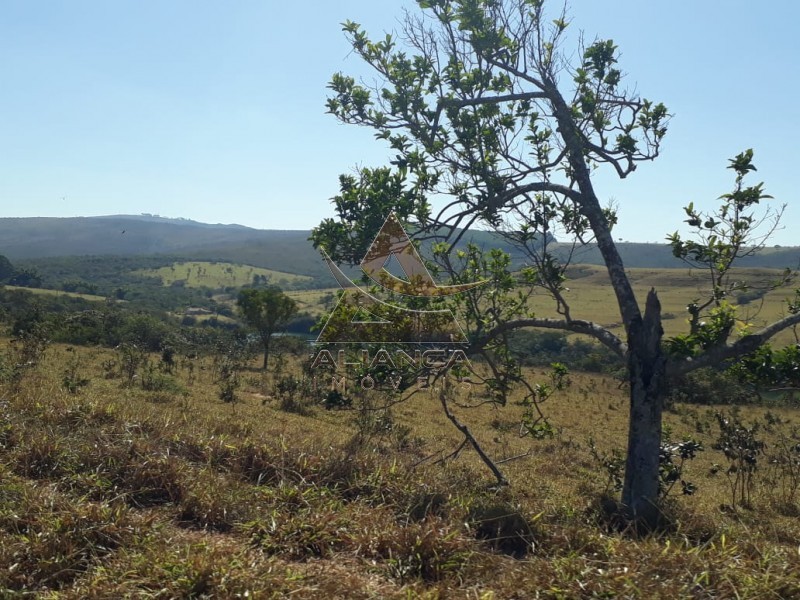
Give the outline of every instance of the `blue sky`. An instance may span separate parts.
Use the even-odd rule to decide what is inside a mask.
[[[325,112],[326,85],[333,72],[366,73],[356,57],[351,55],[339,24],[349,17],[376,34],[395,29],[407,1],[371,0],[318,1],[301,3],[247,0],[223,3],[200,0],[49,0],[0,0],[0,216],[62,216],[148,213],[273,229],[308,229],[333,213],[328,199],[337,192],[338,175],[359,166],[384,165],[389,152],[366,130],[342,125]],[[800,44],[796,33],[800,4],[788,1],[757,3],[739,1],[659,2],[575,0],[569,4],[573,28],[615,41],[622,53],[621,66],[643,96],[664,102],[674,115],[660,159],[642,166],[624,182],[600,173],[596,181],[600,196],[617,201],[621,218],[615,236],[631,241],[659,241],[682,224],[682,207],[690,201],[708,207],[733,184],[726,160],[745,148],[754,147],[758,176],[778,203],[788,203],[783,230],[774,235],[775,244],[800,245],[800,194],[791,183],[798,169]]]

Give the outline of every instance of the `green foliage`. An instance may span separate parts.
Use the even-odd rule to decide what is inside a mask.
[[[0,357],[0,381],[10,383],[14,390],[20,389],[26,374],[35,369],[42,360],[50,343],[49,333],[45,324],[38,321],[34,321],[17,331],[11,341],[4,357]]]
[[[659,495],[662,499],[668,497],[677,482],[680,482],[680,488],[683,495],[693,495],[697,489],[697,485],[683,478],[685,462],[696,457],[697,452],[704,450],[702,444],[692,439],[686,439],[681,442],[673,443],[667,440],[661,445],[659,460]]]
[[[768,344],[760,347],[752,353],[744,357],[730,368],[731,373],[744,383],[756,386],[787,387],[800,387],[800,344],[795,344],[779,349],[774,349]]]
[[[117,347],[119,371],[124,380],[125,385],[132,386],[139,375],[141,367],[145,365],[147,358],[146,350],[139,345],[131,342],[124,342]]]
[[[154,392],[165,392],[171,394],[178,394],[185,391],[175,378],[162,371],[159,367],[155,365],[148,359],[145,363],[140,375],[140,383],[143,390]]]
[[[276,380],[273,386],[273,395],[279,400],[279,408],[284,411],[304,415],[308,415],[312,413],[311,408],[315,402],[311,387],[311,383],[307,378],[300,379],[290,375],[280,377]]]
[[[528,329],[519,329],[510,333],[508,337],[509,348],[512,354],[522,365],[545,367],[555,362],[566,364],[571,370],[599,373],[612,373],[623,367],[622,360],[605,347],[581,338],[570,338],[565,332]]]
[[[15,272],[15,270],[12,264],[6,256],[0,255],[0,283],[5,283],[12,277]]]
[[[32,268],[17,268],[11,276],[7,279],[7,283],[10,285],[22,287],[39,288],[42,284],[42,279],[37,270]]]
[[[295,288],[309,282],[310,278],[291,273],[260,268],[250,265],[225,262],[195,261],[176,262],[157,268],[132,271],[131,275],[148,279],[155,278],[160,279],[164,286],[184,288],[206,288],[210,290],[218,290],[236,289],[249,285],[256,286],[279,283],[283,287]]]
[[[680,403],[703,405],[715,404],[734,405],[756,404],[760,399],[758,388],[739,377],[735,370],[715,368],[707,368],[695,371],[674,379],[669,384],[669,388],[665,403],[668,408]]]
[[[734,190],[721,196],[722,203],[713,213],[700,212],[692,202],[684,208],[687,217],[686,222],[692,230],[692,238],[684,238],[677,231],[667,237],[674,256],[693,267],[702,269],[710,275],[710,293],[706,299],[693,301],[687,307],[690,317],[690,334],[671,340],[671,351],[678,356],[694,356],[698,351],[726,342],[734,323],[735,310],[725,299],[737,292],[747,292],[748,283],[732,278],[731,269],[735,261],[752,256],[764,247],[766,241],[777,227],[784,207],[774,211],[768,207],[761,215],[755,211],[761,200],[772,198],[763,192],[763,183],[745,187],[744,178],[757,169],[752,162],[754,152],[750,148],[729,161],[736,174]],[[786,269],[781,278],[766,289],[772,289],[789,283],[793,277],[792,270]]]
[[[422,221],[427,215],[423,199],[414,192],[404,189],[405,176],[398,173],[393,173],[387,167],[377,169],[363,169],[357,178],[351,175],[340,175],[340,194],[334,197],[333,201],[338,219],[326,219],[317,227],[313,229],[310,238],[315,248],[323,248],[338,261],[353,265],[361,262],[388,214],[393,211],[399,219],[404,220],[413,215]]]
[[[350,408],[352,405],[352,399],[337,389],[332,389],[324,396],[323,405],[327,410],[331,410],[343,408]]]
[[[684,470],[686,461],[694,459],[697,453],[704,450],[702,444],[690,438],[673,444],[666,435],[664,442],[660,445],[659,458],[659,477],[658,496],[661,501],[665,500],[671,493],[677,482],[681,484],[680,488],[683,495],[693,495],[697,490],[697,486],[684,478]],[[595,461],[605,472],[608,478],[605,486],[604,494],[608,494],[610,490],[620,491],[623,487],[624,472],[626,460],[623,452],[617,448],[612,448],[611,453],[604,453],[599,451],[593,438],[588,440],[590,454]]]
[[[237,393],[241,385],[241,373],[253,357],[252,347],[247,338],[241,335],[233,335],[220,338],[217,342],[214,358],[214,368],[216,381],[218,388],[218,396],[223,402],[230,403],[236,402],[238,398]]]
[[[726,301],[722,300],[713,308],[709,311],[706,320],[699,320],[700,308],[696,303],[692,303],[688,308],[693,320],[692,332],[684,335],[680,335],[666,340],[665,345],[668,352],[677,357],[690,357],[697,356],[704,351],[723,344],[727,341],[736,323],[736,309]]]
[[[542,412],[540,406],[555,393],[565,390],[570,386],[569,371],[565,365],[558,363],[552,363],[549,375],[549,381],[545,383],[538,383],[533,386],[533,393],[525,397],[522,402],[524,409],[521,424],[521,434],[526,434],[535,439],[542,439],[546,437],[553,437],[554,433],[552,427]]]
[[[67,366],[63,373],[62,383],[65,389],[71,394],[75,394],[79,393],[81,389],[90,383],[90,379],[83,376],[80,372],[80,357],[70,347],[68,350],[72,352],[72,356],[69,361]]]
[[[289,297],[278,288],[269,287],[261,289],[250,288],[241,290],[237,300],[237,305],[244,319],[249,326],[254,329],[261,339],[264,349],[264,356],[263,369],[267,368],[271,336],[286,326],[297,311],[297,306],[294,300]]]

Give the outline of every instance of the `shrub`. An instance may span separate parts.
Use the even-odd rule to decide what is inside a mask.
[[[279,399],[279,408],[284,411],[303,415],[307,415],[311,413],[311,406],[314,401],[312,395],[311,385],[309,380],[305,379],[298,379],[290,375],[278,378],[273,387],[273,395]]]
[[[330,389],[323,400],[323,406],[328,410],[347,408],[352,407],[352,398],[343,394],[337,389]]]
[[[763,477],[766,488],[774,500],[784,512],[796,513],[797,509],[798,491],[800,491],[800,443],[795,439],[781,433],[765,456],[766,469]]]
[[[583,339],[569,339],[565,333],[556,331],[518,330],[509,333],[509,347],[514,358],[524,365],[533,366],[549,366],[553,363],[564,363],[574,370],[607,373],[619,368],[622,364],[621,360],[607,348]]]
[[[758,465],[758,456],[763,454],[765,443],[756,437],[759,429],[759,423],[754,423],[749,427],[743,424],[735,413],[727,415],[715,414],[720,430],[719,438],[712,448],[722,451],[730,463],[726,473],[730,482],[731,492],[731,506],[735,508],[738,500],[740,504],[746,507],[750,505],[751,494],[755,483],[755,475]]]
[[[493,550],[521,559],[531,551],[535,542],[534,530],[529,522],[522,514],[519,509],[503,502],[491,502],[477,505],[471,508],[468,515],[468,521],[473,528],[476,538],[486,541]]]
[[[665,408],[670,409],[677,403],[688,403],[705,405],[712,404],[728,404],[735,405],[756,403],[760,398],[756,387],[741,380],[730,372],[709,368],[704,368],[693,372],[672,381],[665,401]]]
[[[65,390],[72,394],[77,394],[81,389],[89,384],[90,380],[84,377],[79,373],[80,361],[78,356],[73,354],[66,369],[63,371],[62,384]],[[72,350],[71,348],[67,350]]]

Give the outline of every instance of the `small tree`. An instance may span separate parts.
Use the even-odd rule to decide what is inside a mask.
[[[520,283],[531,290],[537,288],[552,298],[558,318],[544,318],[528,311],[526,301],[513,302],[512,284],[479,289],[472,294],[494,294],[499,301],[464,301],[472,348],[477,351],[493,346],[503,363],[494,388],[505,394],[509,382],[530,386],[503,349],[508,332],[521,327],[543,327],[590,335],[626,361],[630,394],[630,420],[622,500],[634,518],[654,523],[658,515],[662,412],[667,383],[672,377],[749,354],[782,330],[800,323],[800,310],[760,330],[736,339],[733,309],[724,297],[744,285],[730,278],[731,262],[760,248],[779,220],[781,210],[759,217],[753,212],[765,195],[761,184],[744,186],[744,177],[754,169],[751,150],[736,156],[729,165],[737,174],[735,187],[715,214],[702,214],[691,205],[685,208],[694,239],[688,240],[675,233],[669,237],[675,255],[709,272],[709,295],[690,304],[690,333],[664,346],[660,301],[652,288],[643,303],[636,295],[611,233],[617,214],[602,205],[593,180],[594,169],[609,167],[622,179],[632,174],[640,163],[657,158],[670,116],[664,105],[640,97],[625,86],[613,40],[580,41],[576,52],[562,48],[569,23],[563,10],[547,15],[543,0],[417,0],[422,14],[407,14],[401,35],[372,40],[356,22],[343,25],[355,53],[379,75],[373,86],[339,73],[332,76],[328,110],[343,122],[368,127],[396,153],[391,168],[361,169],[357,176],[340,176],[341,193],[334,200],[339,220],[325,219],[311,237],[339,262],[358,262],[390,209],[401,219],[415,218],[417,237],[446,235],[453,246],[478,222],[496,231],[521,252],[531,267],[522,274]],[[594,241],[605,263],[624,327],[623,335],[571,313],[565,274],[576,247]],[[434,214],[429,198],[450,197]],[[466,260],[479,265],[483,259],[471,250]],[[463,270],[448,271],[455,283]]]
[[[260,337],[264,349],[263,370],[267,369],[271,338],[274,334],[287,325],[289,321],[297,312],[297,307],[295,301],[282,292],[279,288],[272,287],[263,289],[245,289],[240,292],[237,303],[242,316],[248,325],[254,329]]]

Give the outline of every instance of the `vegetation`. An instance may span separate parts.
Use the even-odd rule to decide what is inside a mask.
[[[425,391],[368,423],[357,405],[329,410],[311,401],[302,412],[282,410],[279,398],[263,400],[265,388],[250,364],[240,374],[237,403],[227,404],[218,398],[212,357],[178,360],[171,376],[159,365],[156,370],[172,378],[180,389],[149,390],[116,368],[107,376],[106,363],[120,360],[120,351],[50,344],[36,366],[27,368],[17,384],[0,376],[0,469],[4,482],[0,498],[0,585],[4,595],[26,594],[52,598],[297,596],[301,598],[514,597],[539,595],[544,598],[597,596],[666,598],[697,597],[795,597],[798,589],[797,453],[798,408],[741,407],[676,405],[665,417],[665,429],[676,446],[693,437],[706,449],[684,463],[679,478],[697,485],[693,495],[682,495],[680,482],[670,496],[668,521],[657,535],[633,538],[613,516],[613,502],[605,493],[614,456],[621,456],[626,436],[625,393],[607,376],[571,373],[572,385],[547,399],[554,436],[537,439],[517,435],[526,408],[513,401],[503,413],[465,394],[459,396],[459,415],[497,455],[517,485],[500,489],[488,486],[480,464],[470,453],[447,457],[460,439],[439,410],[437,394]],[[730,460],[718,442],[722,435],[716,412],[732,423],[761,424],[753,435],[766,444],[752,473],[748,506],[732,502]],[[74,390],[63,382],[65,372],[85,383]],[[144,353],[142,359],[160,365],[161,353]],[[300,361],[284,367],[301,379]],[[10,345],[4,339],[0,352],[5,362]]]
[[[492,293],[479,290],[455,305],[466,313],[474,348],[495,365],[492,385],[502,403],[512,383],[527,388],[529,401],[536,401],[537,387],[525,379],[507,348],[507,333],[521,327],[544,327],[592,336],[626,362],[630,399],[630,418],[622,501],[626,517],[652,528],[658,521],[662,412],[670,378],[749,354],[781,331],[800,322],[799,310],[758,331],[736,339],[736,311],[725,298],[748,285],[731,278],[733,263],[762,249],[783,211],[757,210],[765,195],[762,184],[748,185],[745,180],[754,170],[752,149],[730,160],[736,183],[716,211],[705,215],[691,204],[685,208],[692,236],[670,235],[673,256],[705,271],[709,278],[702,298],[689,298],[690,332],[664,343],[661,304],[654,288],[641,306],[611,232],[617,218],[613,210],[602,206],[592,183],[593,168],[607,166],[623,179],[634,171],[639,163],[657,158],[670,116],[665,105],[640,97],[623,87],[617,48],[611,40],[598,39],[574,50],[563,47],[568,23],[563,11],[550,14],[540,0],[419,0],[421,15],[407,14],[403,30],[404,47],[391,35],[374,42],[356,22],[343,24],[354,52],[381,78],[372,89],[341,73],[333,75],[328,110],[343,122],[369,127],[397,153],[391,167],[360,169],[357,176],[340,176],[341,193],[334,199],[338,220],[325,219],[311,236],[315,244],[324,246],[336,260],[353,264],[361,260],[374,232],[391,209],[401,218],[413,218],[422,235],[450,227],[446,241],[459,241],[473,224],[481,222],[513,243],[532,265],[515,281],[510,273],[510,258],[497,250],[484,253],[474,246],[450,259],[451,246],[443,242],[433,248],[440,269],[456,283],[491,278]],[[624,330],[619,334],[590,320],[577,319],[565,294],[568,262],[550,248],[552,234],[577,249],[591,238],[602,256]],[[543,318],[528,310],[528,300],[537,288],[551,297],[557,318]],[[442,194],[453,199],[435,215],[427,199]],[[775,285],[787,284],[793,275],[788,271]],[[487,461],[501,483],[503,476]]]
[[[61,598],[586,598],[800,598],[800,369],[800,297],[785,259],[799,250],[765,248],[783,210],[757,209],[767,197],[762,183],[752,185],[753,153],[747,150],[730,161],[735,184],[714,212],[685,208],[691,235],[672,233],[668,245],[619,245],[609,234],[617,215],[599,204],[589,175],[604,165],[627,177],[640,162],[657,157],[669,116],[665,107],[623,90],[615,45],[601,39],[574,52],[564,48],[565,15],[547,14],[540,0],[418,0],[422,16],[408,15],[403,34],[412,49],[401,49],[393,36],[372,42],[356,23],[344,24],[354,50],[385,79],[372,91],[343,75],[334,75],[329,110],[343,121],[369,126],[397,152],[392,165],[341,177],[335,213],[312,232],[312,240],[341,262],[358,264],[390,210],[396,211],[441,284],[488,283],[451,298],[387,297],[393,305],[452,309],[470,340],[469,359],[439,363],[438,348],[404,346],[407,362],[356,343],[338,344],[321,366],[310,355],[304,335],[337,304],[337,288],[302,232],[265,232],[160,218],[0,219],[0,236],[14,261],[0,260],[0,597]],[[449,193],[454,203],[434,215],[427,199]]]
[[[237,305],[246,323],[255,330],[261,341],[263,348],[263,369],[267,370],[271,339],[273,335],[286,327],[297,311],[296,303],[278,288],[274,287],[260,289],[252,288],[244,289],[238,294]]]
[[[288,273],[244,265],[239,265],[223,262],[218,263],[193,261],[195,262],[178,262],[156,269],[134,271],[133,275],[160,278],[165,286],[182,286],[198,288],[202,287],[218,290],[229,288],[238,288],[248,285],[265,285],[270,283],[285,288],[307,284],[311,278]]]

